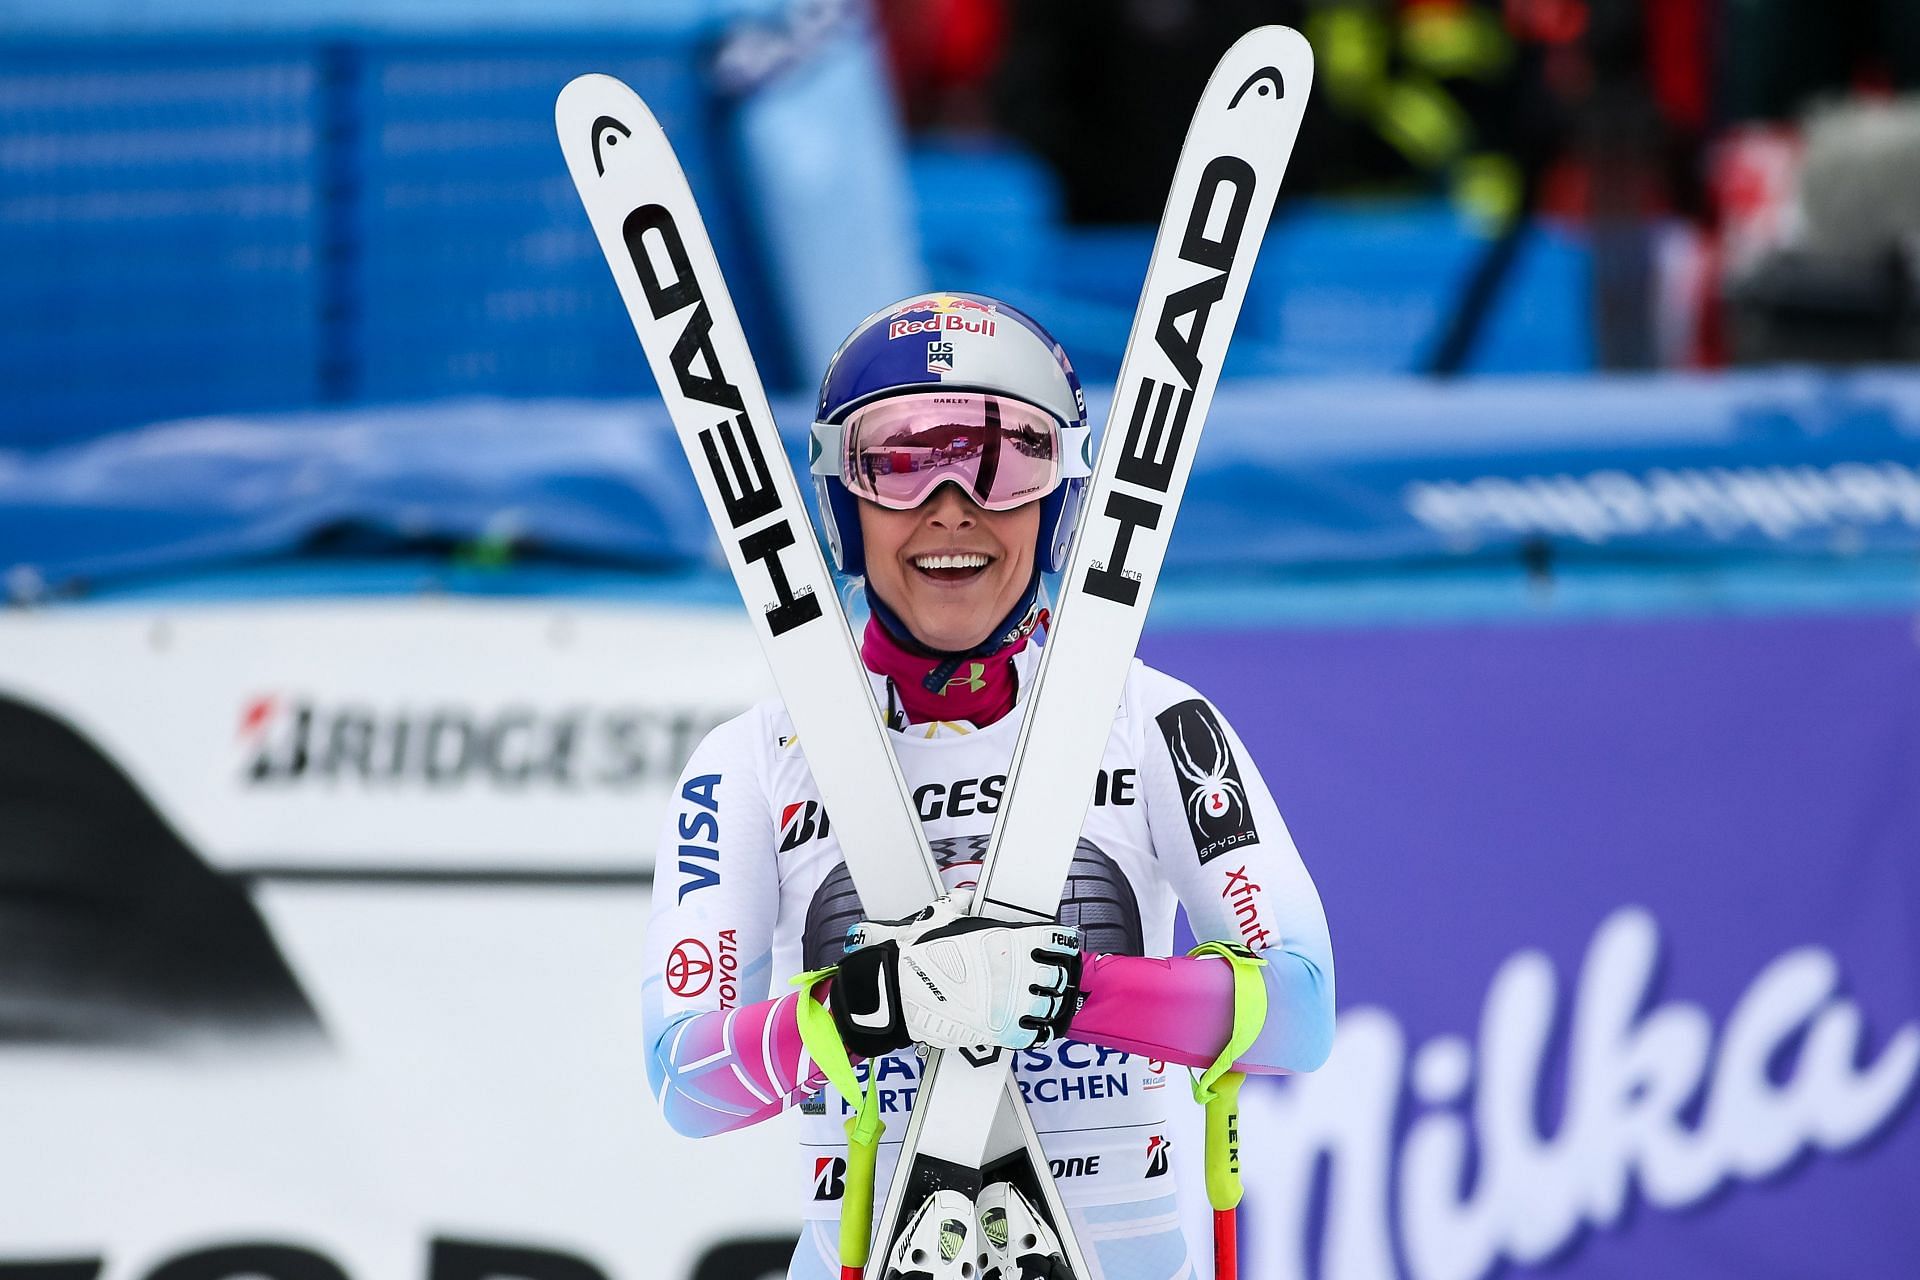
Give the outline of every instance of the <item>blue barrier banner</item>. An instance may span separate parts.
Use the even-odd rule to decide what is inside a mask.
[[[1920,544],[1920,377],[1908,371],[1835,375],[1788,371],[1720,376],[1495,379],[1449,384],[1416,379],[1232,381],[1221,385],[1167,562],[1174,576],[1216,575],[1242,586],[1260,571],[1598,563],[1711,565],[1771,560],[1829,564],[1906,557]],[[690,570],[718,564],[717,548],[659,401],[499,400],[181,421],[43,451],[0,451],[0,568],[59,592],[74,582],[222,566],[242,557],[293,556],[342,525],[435,542],[489,541],[611,564]],[[775,404],[796,460],[801,459],[810,404],[790,398]],[[1093,421],[1104,422],[1107,405],[1095,396]]]
[[[1324,897],[1333,932],[1341,1014],[1333,1060],[1312,1076],[1254,1082],[1243,1097],[1248,1273],[1269,1280],[1479,1280],[1491,1276],[1725,1278],[1907,1274],[1920,1254],[1920,1126],[1913,1095],[1920,1064],[1920,862],[1920,654],[1910,616],[1332,630],[1150,632],[1142,657],[1188,678],[1222,705],[1272,788]]]
[[[1683,558],[1794,554],[1846,558],[1878,551],[1909,553],[1920,539],[1920,380],[1907,373],[1825,374],[1773,371],[1713,376],[1488,379],[1449,384],[1414,379],[1241,383],[1221,387],[1169,561],[1177,567],[1492,559],[1547,551],[1577,560],[1615,554]]]
[[[658,402],[477,401],[422,408],[206,419],[172,423],[33,454],[0,454],[0,568],[14,597],[57,594],[143,575],[238,567],[247,561],[489,546],[653,570],[697,567],[718,550],[682,452]]]

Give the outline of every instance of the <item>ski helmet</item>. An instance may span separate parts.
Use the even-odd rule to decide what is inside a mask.
[[[837,569],[853,576],[865,574],[857,498],[843,479],[849,417],[877,402],[930,393],[971,393],[990,398],[986,408],[996,426],[1002,410],[1027,433],[1038,422],[1055,438],[1051,487],[1031,490],[1042,504],[1035,564],[1052,573],[1063,569],[1084,501],[1092,449],[1083,391],[1062,348],[1036,321],[1002,301],[965,293],[932,293],[909,298],[869,315],[840,346],[827,367],[816,408],[810,468],[815,477],[821,517]],[[924,494],[949,479],[966,486],[979,476],[937,473],[915,460],[900,467],[922,471]],[[983,487],[968,496],[1000,510],[1031,501],[1015,490],[992,502]]]

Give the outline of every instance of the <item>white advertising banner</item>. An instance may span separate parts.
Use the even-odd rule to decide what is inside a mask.
[[[799,1217],[783,1124],[697,1142],[671,1134],[648,1095],[638,1001],[655,824],[684,757],[708,728],[771,691],[751,632],[735,612],[544,603],[404,600],[52,610],[0,619],[0,1197],[0,1278],[7,1280],[750,1280],[780,1271]]]
[[[547,870],[648,868],[658,815],[681,763],[708,729],[774,691],[750,630],[733,610],[616,608],[559,603],[425,600],[50,611],[0,620],[0,688],[68,722],[112,758],[192,846],[222,868],[327,867]]]

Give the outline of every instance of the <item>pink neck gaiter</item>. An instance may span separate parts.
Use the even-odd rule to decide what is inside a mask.
[[[1005,716],[1015,705],[1018,685],[1012,659],[1028,642],[1024,636],[990,655],[964,659],[939,693],[928,693],[922,682],[943,660],[937,655],[911,653],[874,618],[869,617],[862,641],[862,658],[868,669],[891,679],[900,704],[912,722],[965,720],[983,728]]]

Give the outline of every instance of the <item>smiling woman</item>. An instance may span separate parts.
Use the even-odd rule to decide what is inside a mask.
[[[1252,1036],[1234,1063],[1243,1071],[1313,1070],[1332,1044],[1332,958],[1319,898],[1261,777],[1225,718],[1186,684],[1136,663],[1117,707],[1086,707],[1088,731],[1105,734],[1100,789],[1076,801],[1086,814],[1055,923],[966,915],[1022,726],[1048,620],[1040,605],[1042,575],[1063,569],[1085,497],[1091,447],[1081,388],[1063,351],[1033,319],[988,297],[939,293],[905,300],[864,320],[830,361],[817,407],[811,464],[835,567],[862,580],[871,612],[860,650],[948,895],[910,920],[874,921],[861,904],[790,716],[772,701],[713,731],[690,760],[661,847],[684,854],[697,837],[701,873],[656,897],[643,995],[652,1083],[671,1124],[700,1136],[750,1125],[799,1103],[805,1132],[798,1172],[808,1224],[789,1277],[819,1280],[841,1274],[834,1258],[846,1173],[846,1101],[816,1068],[798,1032],[802,1001],[824,1002],[847,1050],[866,1060],[883,1126],[876,1185],[884,1186],[921,1078],[916,1046],[1018,1049],[1016,1073],[1090,1271],[1076,1280],[1174,1280],[1192,1275],[1166,1136],[1167,1062],[1205,1067]],[[1184,904],[1195,935],[1257,958],[1268,1011],[1261,1030],[1239,1026],[1233,969],[1216,957],[1170,957],[1175,907]],[[1029,1222],[1021,1191],[999,1182],[948,1212]],[[1009,1274],[1047,1274],[1052,1229],[1032,1218],[1031,1256],[999,1260]],[[839,966],[831,980],[772,999],[794,974]],[[705,957],[737,956],[737,984],[715,981]]]
[[[986,642],[992,633],[992,620],[1007,617],[1026,592],[1034,575],[1039,509],[1033,502],[1002,513],[981,508],[955,486],[947,485],[918,507],[902,511],[864,502],[858,512],[867,561],[866,587],[870,598],[881,598],[914,638],[935,652],[969,651]]]
[[[956,683],[955,675],[969,659],[1012,658],[1039,623],[1040,573],[1062,568],[1084,497],[1091,443],[1082,390],[1064,351],[1035,321],[1003,303],[975,295],[947,293],[910,299],[870,316],[846,339],[829,364],[818,402],[813,469],[830,546],[841,571],[863,577],[873,618],[862,650],[871,668],[887,673],[908,717],[916,720],[995,719],[1013,706],[1011,668],[1004,660],[985,663]]]

